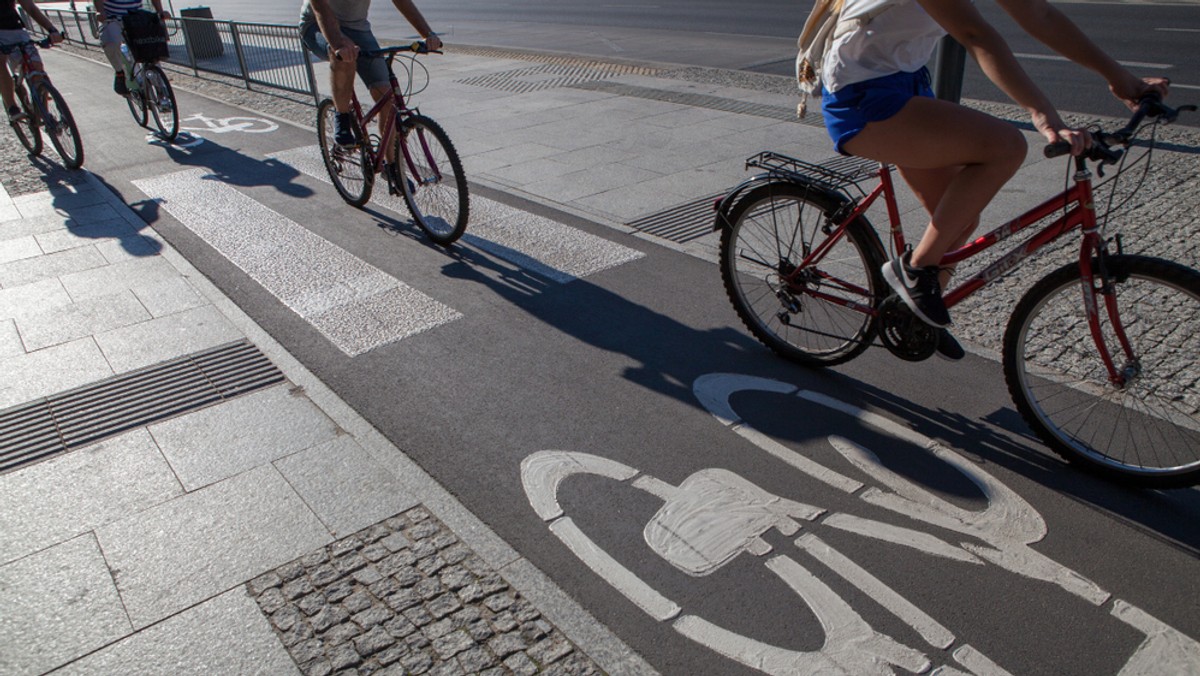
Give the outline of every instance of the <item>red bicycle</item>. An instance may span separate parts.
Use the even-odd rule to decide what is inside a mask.
[[[364,115],[356,95],[352,98],[351,107],[358,144],[352,148],[342,148],[334,140],[335,106],[330,98],[319,103],[317,124],[321,152],[329,176],[340,196],[352,206],[362,207],[370,198],[376,174],[385,176],[391,195],[400,194],[418,226],[437,244],[447,247],[464,233],[468,221],[469,205],[468,186],[458,154],[445,131],[432,119],[407,106],[393,68],[393,62],[398,52],[429,53],[423,41],[409,45],[364,52],[363,57],[385,57],[390,77],[390,91]],[[389,104],[396,113],[382,122],[380,135],[364,133]]]
[[[1048,218],[1053,219],[1021,244],[949,290],[943,299],[950,308],[1009,272],[1039,250],[1071,231],[1081,232],[1078,260],[1051,272],[1029,289],[1013,309],[1002,343],[1003,368],[1010,393],[1025,421],[1054,451],[1088,470],[1143,486],[1178,487],[1200,483],[1200,272],[1164,259],[1124,253],[1120,235],[1104,237],[1096,212],[1090,160],[1103,177],[1105,165],[1116,164],[1119,177],[1139,130],[1174,120],[1178,113],[1196,106],[1169,108],[1156,99],[1144,100],[1124,128],[1112,133],[1093,129],[1094,145],[1085,156],[1075,157],[1073,183],[1058,195],[943,257],[943,266],[967,260]],[[747,166],[765,170],[734,188],[716,204],[722,280],[734,308],[752,334],[779,355],[805,365],[832,366],[859,356],[876,338],[892,353],[905,360],[924,360],[935,352],[937,331],[916,318],[883,281],[881,266],[906,248],[889,166],[848,157],[818,166],[769,151],[748,159]],[[885,202],[891,230],[890,256],[865,214],[880,196]],[[1064,143],[1045,148],[1048,158],[1070,153]],[[1142,158],[1148,167],[1153,134]]]

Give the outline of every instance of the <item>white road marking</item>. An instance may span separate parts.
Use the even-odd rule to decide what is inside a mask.
[[[354,356],[460,318],[461,313],[426,296],[222,182],[212,179],[207,169],[194,169],[159,177],[134,181],[134,185],[149,197],[160,202],[164,209],[309,323],[346,354]]]
[[[981,511],[969,511],[943,500],[884,467],[874,452],[844,437],[829,437],[830,445],[880,486],[847,490],[867,502],[918,522],[956,532],[970,539],[956,546],[933,535],[840,512],[821,518],[823,510],[776,496],[726,469],[699,469],[676,487],[621,463],[590,454],[551,450],[534,452],[521,463],[522,481],[529,503],[580,560],[640,608],[662,622],[675,618],[672,628],[692,640],[749,667],[770,674],[815,673],[893,674],[895,667],[921,674],[933,667],[925,654],[874,630],[848,602],[797,561],[783,554],[768,558],[764,564],[794,591],[822,625],[826,641],[819,651],[803,652],[774,646],[728,630],[704,618],[688,614],[602,550],[562,512],[557,493],[567,477],[586,473],[629,484],[665,501],[642,533],[647,545],[673,566],[696,577],[709,575],[744,553],[764,557],[772,548],[761,536],[772,528],[785,535],[800,531],[803,520],[973,565],[989,562],[1026,579],[1048,582],[1101,607],[1112,597],[1082,576],[1030,548],[1047,534],[1045,521],[1023,498],[967,459],[896,422],[829,397],[769,379],[712,373],[693,384],[695,395],[725,427],[733,429],[774,457],[780,457],[778,443],[746,425],[729,402],[738,391],[762,391],[794,396],[840,413],[880,434],[923,449],[973,481],[989,504]],[[871,573],[812,534],[804,533],[793,543],[914,629],[931,646],[946,651],[958,641],[954,634]],[[1113,599],[1110,615],[1147,636],[1125,663],[1121,674],[1200,673],[1200,643],[1120,599]],[[1007,671],[970,645],[961,642],[951,653],[962,669],[943,664],[931,672],[940,676],[1009,676]],[[811,461],[791,465],[826,483],[840,474]]]
[[[1070,60],[1060,55],[1052,54],[1014,53],[1015,57],[1022,59],[1056,61],[1067,62]],[[1121,65],[1128,67],[1161,70],[1174,68],[1173,64],[1121,61]]]
[[[461,241],[556,282],[565,283],[644,257],[641,252],[562,224],[473,194],[470,199],[471,219]],[[330,183],[318,146],[309,146],[269,155],[309,176]],[[377,180],[370,204],[391,211],[406,221],[411,217],[401,197],[389,195],[382,179]]]

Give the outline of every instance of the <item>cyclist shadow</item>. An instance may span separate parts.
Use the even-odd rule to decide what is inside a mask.
[[[109,242],[115,242],[119,251],[106,247],[103,254],[110,259],[120,255],[137,258],[157,255],[162,249],[162,243],[155,238],[142,235],[139,231],[147,226],[145,220],[137,221],[138,225],[133,224],[119,213],[81,189],[89,186],[86,173],[67,170],[56,163],[39,158],[33,158],[33,162],[45,172],[42,179],[46,184],[46,189],[52,196],[52,205],[57,213],[65,217],[66,232],[73,238],[95,240],[96,244],[103,247]],[[100,188],[119,196],[119,192],[104,181],[102,177],[92,174],[100,184]]]
[[[878,365],[855,362],[838,370],[807,369],[784,361],[723,320],[710,327],[684,322],[631,300],[640,292],[614,293],[584,278],[563,284],[526,269],[474,243],[469,233],[446,254],[454,259],[442,268],[446,276],[481,283],[535,320],[602,351],[622,355],[633,363],[621,373],[625,381],[702,410],[693,387],[698,378],[715,373],[728,373],[774,380],[828,396],[864,410],[879,411],[887,418],[926,437],[983,466],[1003,467],[1002,476],[1018,475],[1108,514],[1193,555],[1200,554],[1200,490],[1155,491],[1136,489],[1097,479],[1065,463],[1031,434],[1010,403],[989,413],[964,413],[917,404],[910,398],[875,386],[869,372]],[[798,408],[796,397],[773,394],[746,395],[737,408],[751,426],[792,447],[807,449],[831,435],[868,434],[879,440],[881,462],[913,484],[969,505],[987,500],[982,491],[951,466],[918,447],[881,436],[860,421],[841,417],[835,425],[817,406]],[[671,274],[641,270],[643,293],[671,294]],[[897,363],[896,370],[913,369],[912,382],[933,384],[944,373],[928,371],[923,364]],[[714,274],[713,284],[687,290],[692,297],[717,299],[725,297]],[[945,383],[951,400],[969,400],[971,385],[965,382]],[[981,378],[1002,378],[999,365],[989,361]],[[843,457],[836,455],[830,460],[843,463],[838,471],[857,472]]]
[[[203,178],[241,187],[273,187],[280,192],[291,197],[304,198],[314,195],[313,189],[295,181],[303,174],[294,168],[274,158],[261,159],[207,139],[195,145],[183,145],[159,141],[176,165],[208,169],[211,173]]]

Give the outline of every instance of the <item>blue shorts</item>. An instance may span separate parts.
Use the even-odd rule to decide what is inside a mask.
[[[848,85],[832,93],[822,89],[822,110],[827,129],[838,152],[845,155],[844,144],[860,132],[868,123],[885,120],[897,114],[911,98],[918,96],[935,97],[930,85],[929,71],[923,67],[914,73],[902,72]]]
[[[358,75],[368,87],[389,86],[390,78],[384,57],[367,57],[360,54],[355,65]],[[305,46],[318,58],[324,60],[329,60],[329,44],[315,22],[304,22],[300,24],[301,39]],[[360,50],[367,51],[379,50],[380,46],[371,31],[342,28],[342,33],[358,46]]]

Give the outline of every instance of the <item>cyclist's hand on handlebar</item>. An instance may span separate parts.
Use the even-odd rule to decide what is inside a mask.
[[[434,52],[440,51],[443,47],[443,42],[437,34],[430,34],[425,40],[425,44],[427,51]]]
[[[348,61],[353,62],[357,60],[360,49],[357,44],[347,38],[343,38],[336,44],[330,44],[330,52],[331,60]]]
[[[47,38],[51,44],[59,44],[63,42],[65,38],[61,32],[56,31],[49,34]]]
[[[1128,80],[1118,83],[1110,83],[1110,91],[1119,99],[1123,101],[1130,110],[1137,110],[1138,106],[1142,99],[1149,95],[1157,94],[1160,99],[1164,98],[1168,95],[1170,80],[1165,77],[1148,77],[1139,79],[1131,76]]]
[[[1093,140],[1090,133],[1082,129],[1074,129],[1067,126],[1056,113],[1039,113],[1033,115],[1033,123],[1049,144],[1067,143],[1070,147],[1070,155],[1081,155],[1091,146]]]

